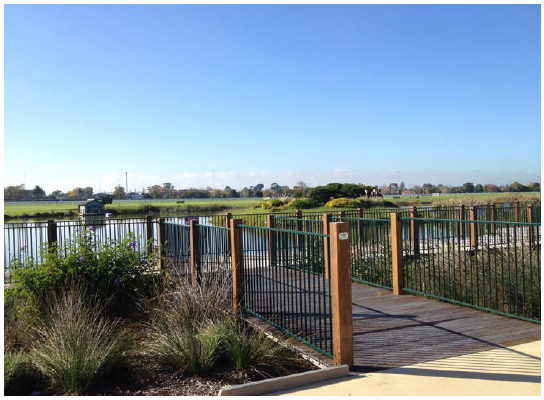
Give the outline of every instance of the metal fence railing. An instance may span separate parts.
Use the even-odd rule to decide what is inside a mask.
[[[402,288],[409,293],[423,295],[459,304],[536,322],[541,321],[540,254],[540,245],[541,235],[539,223],[509,222],[414,218],[401,218],[403,227],[402,242],[404,278]]]
[[[351,273],[352,281],[379,287],[391,289],[392,284],[391,224],[390,219],[353,218],[345,217],[332,217],[332,221],[345,222],[349,222],[350,226],[350,247]]]
[[[325,264],[325,239],[330,236],[324,234],[245,225],[237,225],[241,230],[244,288],[244,307],[245,311],[270,323],[286,333],[295,337],[328,357],[332,357],[332,327],[330,281],[324,274]]]
[[[232,285],[232,265],[229,241],[229,228],[202,225],[198,225],[198,244],[199,248],[198,255],[198,268],[201,274],[206,277],[211,278],[216,282]]]
[[[162,250],[165,258],[167,268],[176,276],[186,276],[191,279],[190,258],[191,247],[190,242],[190,225],[171,222],[164,222],[164,240],[165,244]]]

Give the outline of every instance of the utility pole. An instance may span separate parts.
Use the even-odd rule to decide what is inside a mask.
[[[212,170],[213,182],[213,188],[215,191],[215,170]]]
[[[400,174],[398,170],[397,173],[397,195],[400,195]]]
[[[126,196],[128,196],[128,191],[129,193],[128,188],[128,172],[125,172],[126,176]]]

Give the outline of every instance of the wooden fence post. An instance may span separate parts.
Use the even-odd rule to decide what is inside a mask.
[[[353,345],[352,302],[351,286],[350,245],[350,226],[348,222],[330,223],[331,231],[330,235],[331,279],[332,314],[333,332],[333,347],[334,365],[338,366],[346,364],[351,368],[354,366]]]
[[[244,288],[243,257],[242,259],[242,242],[240,232],[238,225],[243,223],[241,219],[231,219],[230,222],[231,255],[232,259],[232,266],[233,304],[233,310],[235,314],[240,314],[243,306]]]
[[[392,257],[392,269],[393,291],[394,295],[399,295],[403,294],[402,285],[403,287],[403,263],[402,240],[402,224],[399,213],[391,213],[391,235]]]
[[[491,204],[490,207],[490,221],[494,222],[496,219],[496,213],[495,204]],[[496,232],[496,225],[493,223],[492,222],[490,229],[491,227],[490,232],[491,234],[495,234]]]
[[[190,220],[190,251],[191,277],[192,285],[195,286],[201,282],[201,275],[200,256],[199,235],[199,231],[198,220]]]
[[[419,246],[419,228],[417,223],[418,222],[413,219],[418,217],[417,216],[417,207],[412,205],[410,213],[410,218],[413,218],[410,222],[410,233],[412,243],[413,255],[419,255],[420,251]]]
[[[325,270],[324,272],[325,278],[329,278],[330,274],[330,237],[324,237],[324,266]],[[322,214],[323,226],[323,234],[330,235],[330,231],[331,215],[326,213]]]
[[[465,209],[464,205],[461,205],[459,209],[459,220],[465,220]],[[461,238],[464,238],[465,236],[465,224],[464,222],[460,222],[460,231],[459,233]]]
[[[530,246],[536,245],[535,241],[534,226],[529,225],[529,240]],[[527,208],[527,222],[532,224],[533,220],[533,205],[528,203]]]
[[[230,221],[232,218],[232,213],[228,212],[230,213],[226,213],[226,217],[225,226],[226,228],[230,228]],[[226,245],[227,255],[231,248],[230,238],[227,233],[227,243]]]
[[[358,224],[358,228],[359,242],[363,241],[362,240],[363,229],[363,225],[362,221],[359,220],[363,218],[363,210],[362,208],[358,208],[357,211],[357,218],[359,219]]]
[[[295,219],[296,219],[295,223],[296,229],[294,229],[298,232],[303,232],[303,227],[302,214],[301,210],[296,210],[295,213]],[[304,235],[297,234],[296,237],[297,251],[303,251],[304,247]]]
[[[146,229],[146,233],[147,251],[148,255],[153,253],[153,239],[154,238],[153,231],[152,217],[148,215],[146,215],[145,219]]]
[[[57,243],[58,239],[57,234],[57,225],[55,221],[53,220],[48,220],[47,223],[47,235],[49,252],[54,252],[57,247]]]
[[[471,222],[470,225],[470,230],[471,242],[470,246],[472,251],[476,251],[477,250],[478,240],[478,234],[477,227],[475,222]],[[476,221],[477,219],[477,207],[475,206],[471,206],[470,209],[470,220],[472,221]]]
[[[162,270],[165,266],[165,256],[166,248],[165,243],[166,245],[165,236],[165,227],[163,219],[159,218],[157,220],[157,234],[159,258],[159,270]]]
[[[514,202],[514,206],[515,222],[520,222],[520,205],[519,201],[515,201],[517,202]]]
[[[268,250],[269,266],[276,266],[276,232],[269,230],[268,233]],[[274,215],[268,213],[267,218],[267,228],[271,228],[271,229],[275,228]]]

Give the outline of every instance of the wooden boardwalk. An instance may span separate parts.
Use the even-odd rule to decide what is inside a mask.
[[[394,296],[391,291],[353,283],[352,288],[354,344],[354,354],[356,369],[366,370],[397,367],[430,361],[539,340],[541,335],[540,325],[431,299],[409,295]]]
[[[352,283],[352,298],[355,371],[369,371],[397,367],[462,355],[540,340],[541,330],[540,325],[431,299],[409,295],[396,296],[384,289]],[[331,337],[330,324],[329,287],[318,282],[302,282],[300,278],[308,275],[283,269],[282,278],[266,265],[264,268],[247,268],[246,273],[246,290],[253,292],[253,296],[246,292],[248,306],[265,317],[312,341],[311,337]],[[324,305],[320,309],[312,305],[317,299]],[[314,341],[318,346],[329,351],[330,347]],[[330,364],[331,360],[318,356],[326,364]],[[265,284],[257,288],[253,285],[257,281]],[[308,353],[315,357],[317,352],[308,349]],[[255,323],[254,317],[247,317]]]

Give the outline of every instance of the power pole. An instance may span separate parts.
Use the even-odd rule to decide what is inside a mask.
[[[125,172],[126,176],[126,195],[127,197],[129,192],[128,189],[128,172]]]

